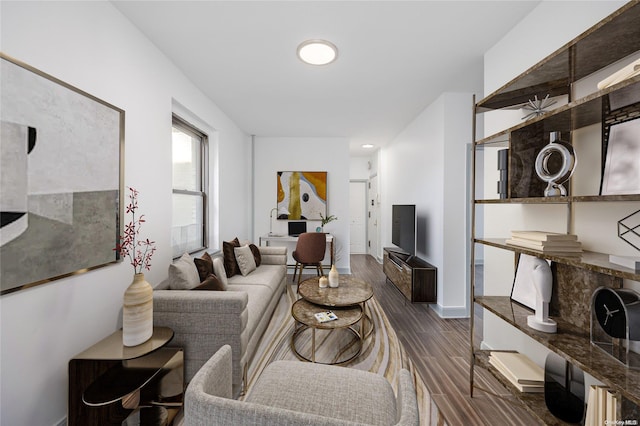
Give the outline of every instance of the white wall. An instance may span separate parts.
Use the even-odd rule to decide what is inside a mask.
[[[488,94],[559,48],[626,3],[621,1],[574,1],[545,1],[537,7],[485,55],[485,93]],[[574,213],[576,219],[574,232],[578,235],[585,249],[603,252],[632,255],[634,251],[616,236],[616,221],[639,208],[639,203],[584,203],[576,206]],[[508,237],[510,229],[522,228],[566,232],[566,207],[533,205],[510,206],[486,205],[484,212],[485,237]],[[492,348],[508,348],[527,352],[539,364],[543,363],[546,350],[522,334],[491,315],[485,315],[484,326],[484,344]],[[498,295],[509,295],[513,278],[513,255],[503,250],[485,248],[485,294]],[[492,114],[483,121],[488,135],[521,121],[520,111],[506,115]],[[592,126],[576,132],[575,143],[577,148],[591,140],[600,140],[599,126]],[[485,181],[486,198],[491,198],[491,193],[495,193],[495,173]],[[495,153],[485,153],[485,169],[488,173],[495,168]],[[578,159],[578,170],[583,164],[593,163],[593,159],[584,156]],[[545,23],[543,33],[539,31],[541,21]],[[576,187],[584,186],[584,179]],[[628,282],[628,286],[636,285]]]
[[[466,195],[466,147],[472,140],[472,93],[445,93],[429,106],[398,135],[381,153],[382,165],[381,169],[384,179],[381,189],[382,199],[381,214],[382,246],[391,246],[391,205],[396,204],[416,204],[418,220],[417,256],[438,267],[438,302],[434,309],[444,317],[466,316],[468,311],[466,239],[465,228],[468,199]]]
[[[1,51],[77,87],[126,111],[125,152],[125,185],[137,188],[140,192],[141,211],[147,216],[144,232],[158,243],[152,270],[146,273],[148,281],[155,285],[165,277],[171,259],[170,240],[171,218],[171,125],[172,103],[178,102],[191,112],[193,117],[216,131],[210,137],[212,144],[212,158],[219,163],[220,173],[212,178],[220,189],[212,204],[223,207],[219,218],[220,238],[232,238],[236,235],[248,235],[248,207],[250,174],[248,168],[249,138],[207,98],[108,2],[3,2],[1,6]],[[51,425],[59,422],[67,415],[67,363],[73,356],[121,327],[121,308],[123,291],[131,283],[133,270],[129,264],[121,263],[0,297],[1,319],[1,390],[0,423],[4,425]],[[218,230],[213,229],[211,239],[217,241]]]
[[[276,172],[281,171],[327,171],[327,214],[337,216],[339,220],[328,223],[324,229],[334,235],[336,247],[336,266],[341,273],[350,273],[349,248],[350,244],[349,233],[349,181],[350,177],[349,140],[340,138],[256,137],[254,147],[254,176],[255,234],[252,239],[258,242],[259,236],[269,234],[269,212],[276,207]],[[274,212],[272,227],[274,233],[287,234],[287,220],[277,220]],[[313,230],[320,225],[320,221],[308,221],[308,230]],[[294,246],[288,248],[290,253]]]
[[[350,160],[349,175],[351,180],[365,180],[369,179],[370,175],[371,165],[371,161],[369,157],[351,157]]]

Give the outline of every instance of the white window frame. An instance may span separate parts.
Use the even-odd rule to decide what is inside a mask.
[[[175,128],[200,140],[200,175],[198,179],[200,183],[200,191],[189,190],[182,188],[175,188],[172,177],[172,195],[176,194],[199,197],[202,199],[202,220],[203,224],[201,237],[202,245],[196,248],[190,248],[186,251],[190,254],[199,252],[208,248],[209,223],[208,212],[209,211],[208,202],[209,165],[208,158],[208,135],[176,114],[172,114],[172,129]],[[182,254],[175,255],[174,259],[179,258]],[[172,210],[173,208],[173,199],[172,201]]]

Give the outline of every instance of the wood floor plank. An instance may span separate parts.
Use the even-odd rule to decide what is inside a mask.
[[[387,282],[380,264],[373,257],[366,255],[350,255],[352,274],[372,284],[375,296],[383,308],[405,349],[428,388],[441,414],[450,426],[485,425],[489,426],[516,425],[533,425],[538,423],[495,378],[485,371],[480,371],[475,378],[476,383],[480,383],[491,391],[504,396],[504,399],[477,390],[471,399],[469,392],[469,319],[442,319],[426,304],[411,304],[404,297],[391,283]]]

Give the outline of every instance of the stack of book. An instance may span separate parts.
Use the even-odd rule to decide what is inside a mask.
[[[564,234],[541,231],[511,231],[511,239],[507,239],[506,244],[537,251],[545,254],[566,256],[577,255],[581,255],[582,251],[581,242],[577,240],[577,236],[573,234]]]
[[[544,369],[536,364],[525,355],[517,352],[507,352],[491,351],[489,358],[489,363],[494,367],[517,388],[520,392],[537,393],[544,393]]]
[[[605,386],[590,385],[587,404],[587,410],[585,418],[585,426],[589,426],[612,425],[621,424],[619,412],[619,394]]]

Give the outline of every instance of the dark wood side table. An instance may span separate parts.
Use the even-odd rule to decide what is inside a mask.
[[[173,331],[166,327],[154,327],[153,335],[147,342],[133,347],[127,347],[122,344],[122,330],[117,331],[74,357],[69,363],[69,380],[68,425],[122,425],[125,420],[129,424],[170,425],[182,406],[184,393],[183,350],[179,348],[168,348],[164,346],[173,338]]]

